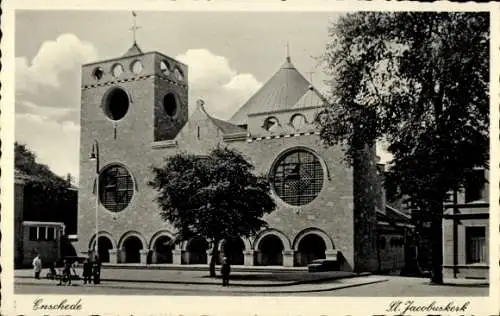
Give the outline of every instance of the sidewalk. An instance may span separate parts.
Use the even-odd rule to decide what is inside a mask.
[[[208,276],[208,271],[195,270],[193,271],[182,270],[180,271],[172,270],[142,269],[131,269],[125,268],[121,269],[104,267],[101,271],[102,282],[154,283],[204,285],[219,285],[221,282],[219,272],[216,278],[212,278]],[[231,282],[233,286],[248,287],[265,287],[290,286],[304,284],[316,284],[346,278],[353,278],[370,274],[357,274],[350,272],[338,271],[310,273],[305,271],[285,272],[235,272],[231,274]],[[16,270],[14,274],[16,279],[32,279],[33,275],[32,270]],[[44,270],[41,275],[42,278],[46,276],[47,270]],[[81,269],[77,269],[77,273],[81,276]]]
[[[222,287],[220,283],[199,285],[194,287],[188,283],[182,283],[178,284],[142,282],[138,283],[134,282],[104,282],[98,285],[83,285],[81,281],[74,281],[71,287],[62,286],[60,287],[55,285],[57,281],[44,279],[38,280],[16,277],[16,285],[37,285],[42,287],[50,286],[56,288],[61,291],[84,291],[90,293],[96,294],[96,290],[103,291],[107,289],[116,289],[144,291],[153,294],[162,294],[166,293],[171,294],[180,291],[183,293],[190,290],[194,293],[205,292],[226,294],[237,293],[260,294],[264,295],[273,294],[287,294],[329,291],[354,287],[371,284],[384,282],[388,279],[380,276],[364,276],[366,277],[341,279],[329,282],[316,284],[311,283],[290,285],[285,287],[281,285],[275,286],[243,286],[232,283],[229,287]]]

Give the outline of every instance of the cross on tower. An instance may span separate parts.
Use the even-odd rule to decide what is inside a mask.
[[[136,31],[142,27],[136,25],[136,15],[135,11],[132,11],[133,21],[133,26],[129,29],[132,31],[133,35],[133,43],[136,44]]]

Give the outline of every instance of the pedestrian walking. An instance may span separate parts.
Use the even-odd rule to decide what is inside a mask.
[[[84,284],[87,284],[87,281],[90,285],[92,282],[92,263],[91,263],[89,258],[86,258],[83,265],[83,272]]]
[[[32,264],[33,266],[34,271],[34,275],[35,279],[40,279],[40,275],[42,268],[42,261],[39,254],[37,254],[33,260]]]
[[[222,285],[225,286],[229,286],[229,279],[231,268],[227,258],[228,257],[224,257],[223,260],[221,267],[222,281]]]
[[[60,281],[58,285],[63,285],[63,284],[67,285],[71,285],[71,270],[72,266],[70,262],[69,261],[65,259],[64,261],[63,259],[63,264],[62,273],[60,277]]]

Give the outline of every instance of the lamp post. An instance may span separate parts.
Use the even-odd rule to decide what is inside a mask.
[[[96,160],[96,182],[95,189],[96,187],[95,195],[96,193],[95,215],[95,250],[97,256],[98,254],[98,237],[99,239],[98,232],[99,234],[98,227],[99,229],[98,222],[99,200],[99,177],[100,173],[99,160],[99,145],[97,140],[94,140],[94,142],[92,146],[92,151],[89,160],[92,161]]]

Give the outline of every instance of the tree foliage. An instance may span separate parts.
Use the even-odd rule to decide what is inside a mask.
[[[70,214],[70,211],[75,209],[76,197],[76,192],[68,190],[71,186],[70,182],[53,173],[48,166],[37,162],[36,155],[24,145],[16,142],[14,147],[15,151],[15,169],[23,174],[26,178],[24,188],[24,219],[36,221],[64,221],[67,225],[74,226],[73,217],[77,214]],[[70,230],[77,229],[72,226]]]
[[[149,184],[158,191],[157,201],[161,210],[161,215],[164,220],[169,222],[177,229],[176,241],[187,240],[196,236],[200,236],[212,241],[214,249],[212,262],[215,258],[218,242],[227,238],[252,236],[268,224],[262,219],[264,214],[269,213],[275,209],[275,204],[270,194],[270,186],[265,177],[254,174],[254,168],[239,152],[229,149],[219,147],[210,152],[208,156],[199,156],[182,153],[166,158],[165,163],[162,167],[153,167],[154,178]],[[211,262],[211,266],[216,263]]]
[[[489,151],[489,14],[482,12],[408,12],[386,13],[363,12],[347,15],[339,19],[330,29],[330,39],[324,58],[331,79],[332,95],[331,106],[318,118],[321,129],[321,136],[327,145],[343,145],[346,150],[346,160],[351,163],[356,153],[356,142],[371,144],[382,141],[388,144],[388,150],[393,156],[388,179],[400,185],[399,193],[409,198],[409,202],[437,222],[441,220],[443,203],[447,198],[448,192],[464,184],[468,170],[476,166],[488,166]]]

